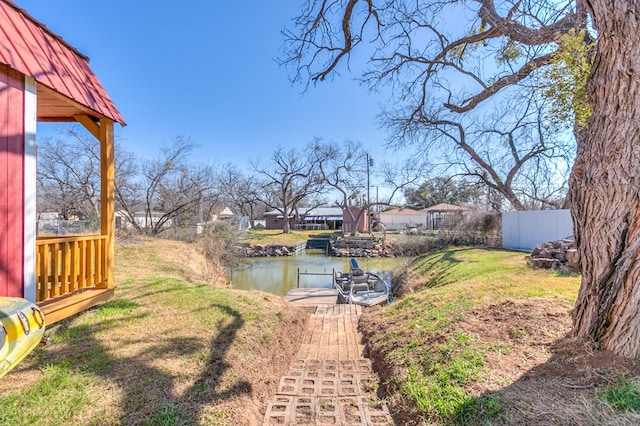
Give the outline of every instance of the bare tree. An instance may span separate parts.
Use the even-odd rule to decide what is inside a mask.
[[[347,140],[340,144],[325,142],[317,137],[309,149],[315,155],[322,180],[339,195],[335,203],[347,213],[350,219],[349,229],[354,236],[357,231],[357,225],[372,206],[389,204],[397,192],[414,182],[422,175],[413,167],[396,168],[384,162],[380,167],[384,183],[388,190],[383,200],[372,201],[370,196],[371,158],[361,143],[351,140]],[[349,207],[355,204],[359,207],[355,210]]]
[[[533,84],[544,68],[553,65],[567,35],[581,36],[586,47],[597,37],[585,93],[588,106],[583,128],[576,120],[577,153],[569,181],[569,192],[576,239],[582,260],[582,284],[575,308],[574,333],[618,354],[634,357],[640,356],[640,313],[634,301],[640,299],[640,286],[636,284],[640,271],[640,259],[637,255],[640,244],[640,168],[640,109],[635,107],[640,101],[640,24],[636,18],[640,12],[640,4],[627,0],[475,0],[465,1],[348,0],[337,2],[308,0],[292,31],[286,32],[290,49],[282,61],[293,66],[295,81],[319,82],[334,74],[358,46],[373,45],[369,62],[371,66],[362,77],[373,88],[386,86],[392,88],[393,105],[399,105],[396,116],[409,124],[432,118],[434,110],[443,109],[452,115],[481,110],[486,101],[510,94],[515,85]]]
[[[142,183],[139,177],[139,163],[135,155],[130,152],[123,150],[119,150],[115,156],[116,171],[115,176],[115,196],[116,210],[124,213],[128,222],[133,221],[134,211],[143,211],[143,203],[140,195],[143,191],[142,187]]]
[[[70,125],[58,127],[58,136],[45,138],[39,141],[38,148],[37,189],[38,193],[37,202],[37,212],[59,212],[63,220],[69,220],[75,217],[85,220],[96,227],[100,219],[100,149],[99,142],[83,128],[79,126]],[[116,142],[116,162],[115,169],[117,182],[135,172],[134,160],[121,149],[120,142]]]
[[[430,115],[424,114],[419,121],[408,123],[403,119],[392,119],[400,145],[407,139],[428,148],[432,157],[439,157],[442,165],[432,170],[441,174],[454,173],[485,185],[503,196],[514,210],[525,210],[529,202],[527,189],[534,187],[538,193],[544,188],[548,189],[549,194],[537,194],[538,201],[566,188],[567,167],[563,168],[564,174],[556,173],[553,183],[547,180],[550,171],[568,163],[568,159],[573,153],[573,139],[564,135],[552,134],[544,125],[545,108],[532,96],[516,96],[500,107],[493,108],[490,113],[481,117],[470,116],[466,113],[453,117],[441,110]]]
[[[300,152],[294,149],[286,149],[279,146],[272,155],[271,162],[265,165],[258,162],[252,164],[255,171],[264,178],[261,197],[262,202],[270,208],[278,211],[283,217],[283,233],[290,233],[289,217],[294,213],[299,214],[297,209],[302,201],[322,192],[324,188],[324,184],[318,173],[318,164],[315,156],[308,152]]]
[[[208,220],[211,208],[218,199],[215,182],[215,170],[209,165],[199,165],[190,161],[190,154],[196,146],[189,138],[176,137],[171,146],[161,146],[159,157],[141,163],[138,182],[126,184],[122,181],[116,192],[118,203],[130,224],[141,233],[157,236],[171,226],[189,225]]]
[[[217,180],[218,190],[222,198],[234,211],[237,214],[248,217],[252,227],[255,226],[255,220],[260,213],[264,213],[264,204],[261,200],[262,185],[258,181],[256,176],[252,175],[248,175],[239,170],[235,165],[227,164],[220,173]]]
[[[60,129],[60,137],[54,138],[49,137],[39,142],[37,180],[39,192],[38,197],[39,210],[46,209],[60,212],[63,219],[68,220],[74,215],[98,223],[100,215],[100,181],[99,143],[90,135],[82,132],[77,127],[65,127]]]
[[[407,204],[418,207],[424,208],[431,207],[438,204],[460,204],[469,203],[480,204],[487,187],[471,182],[464,177],[450,176],[436,176],[438,177],[428,179],[417,187],[410,187],[405,189],[404,194]]]

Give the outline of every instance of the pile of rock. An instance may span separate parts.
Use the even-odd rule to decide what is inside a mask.
[[[247,246],[240,248],[240,256],[245,257],[264,257],[287,256],[291,256],[295,254],[295,247],[289,247],[281,245],[254,245],[250,246]]]
[[[341,257],[394,257],[398,255],[395,253],[392,246],[381,242],[377,242],[370,238],[349,238],[342,240],[338,240],[333,243],[331,247],[331,252],[332,256]]]
[[[370,249],[360,248],[332,248],[332,255],[338,257],[393,257],[397,256],[389,249],[381,245],[380,246],[376,246]]]
[[[401,246],[391,243],[378,241],[371,238],[359,237],[361,238],[349,238],[332,241],[330,249],[330,255],[338,257],[396,257],[405,255]],[[257,244],[253,245],[245,244],[237,248],[236,255],[240,257],[265,257],[292,256],[304,252],[305,247],[305,243],[301,243],[295,246],[271,245],[261,245]]]
[[[579,254],[575,242],[572,238],[563,239],[544,243],[534,248],[530,255],[526,256],[527,264],[535,269],[555,269],[567,272],[575,272],[580,271],[580,263]]]

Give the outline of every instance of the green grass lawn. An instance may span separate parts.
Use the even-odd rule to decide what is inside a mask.
[[[411,266],[427,294],[439,294],[438,289],[445,289],[449,298],[453,295],[479,301],[489,298],[494,301],[511,297],[561,297],[573,303],[576,297],[580,279],[578,275],[564,275],[558,272],[543,270],[534,270],[527,266],[522,252],[494,249],[450,248],[434,254],[418,257]]]
[[[247,230],[241,238],[242,241],[253,245],[257,244],[264,245],[276,245],[291,246],[302,242],[306,242],[308,239],[329,234],[332,232],[328,231],[301,231],[293,230],[289,233],[285,234],[282,230],[277,230],[257,229],[254,228]]]

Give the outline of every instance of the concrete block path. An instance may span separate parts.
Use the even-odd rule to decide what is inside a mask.
[[[373,374],[371,361],[363,356],[362,338],[357,329],[358,319],[362,312],[362,307],[357,305],[336,304],[317,306],[312,313],[300,348],[294,361],[290,364],[288,373],[280,378],[277,394],[267,405],[263,425],[390,425],[394,424],[386,404],[377,398],[378,378]]]

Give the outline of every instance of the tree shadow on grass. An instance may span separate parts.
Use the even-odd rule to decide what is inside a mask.
[[[447,251],[438,261],[438,272],[430,277],[427,287],[430,288],[437,288],[446,285],[450,283],[449,270],[462,262],[461,260],[455,258],[455,256],[462,252],[470,250],[471,249],[457,249]]]
[[[201,346],[196,338],[168,337],[163,344],[151,347],[139,357],[134,358],[132,363],[128,360],[124,363],[137,375],[140,385],[131,384],[125,388],[125,416],[121,421],[136,424],[146,419],[151,424],[163,423],[176,424],[196,424],[204,407],[251,392],[251,384],[243,380],[239,380],[231,386],[223,386],[222,377],[230,366],[225,359],[228,351],[236,337],[237,331],[245,323],[240,313],[226,306],[214,305],[210,309],[220,309],[232,317],[231,323],[219,329],[217,335],[210,343],[206,363],[199,376],[193,384],[176,395],[175,389],[179,386],[179,377],[174,376],[147,362],[136,362],[136,359],[169,359],[192,355],[199,351]],[[153,396],[153,404],[146,403]]]
[[[68,326],[68,322],[62,322],[57,333],[65,343],[54,351],[48,351],[40,362],[48,365],[65,364],[82,373],[101,377],[115,383],[120,394],[119,408],[110,413],[118,417],[118,424],[147,424],[189,425],[197,424],[202,416],[217,415],[222,420],[226,413],[217,410],[216,405],[251,393],[253,387],[247,380],[233,378],[240,372],[229,372],[230,366],[226,359],[239,330],[245,322],[241,313],[227,306],[212,304],[208,309],[217,309],[227,315],[228,319],[205,348],[200,337],[168,335],[163,338],[157,334],[164,332],[164,327],[151,328],[146,335],[157,344],[144,341],[144,333],[133,332],[129,335],[120,334],[112,338],[116,341],[114,347],[106,347],[98,336],[124,323],[128,327],[146,327],[150,320],[148,314],[127,313],[114,322],[112,318],[99,319],[96,323]],[[179,370],[188,363],[195,374]],[[196,321],[199,317],[190,311],[179,314],[192,315]],[[206,334],[209,329],[203,324],[198,324]],[[167,327],[165,332],[170,333],[176,327]],[[96,315],[100,313],[101,308],[97,308]],[[103,309],[110,308],[107,303]],[[138,344],[141,350],[135,349]],[[202,357],[197,356],[202,351]]]

